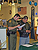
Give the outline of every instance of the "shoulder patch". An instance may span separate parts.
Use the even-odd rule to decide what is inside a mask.
[[[11,20],[9,20],[9,23],[11,23]]]

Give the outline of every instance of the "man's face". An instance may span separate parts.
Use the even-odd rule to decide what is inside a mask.
[[[23,22],[26,23],[28,19],[23,19]]]
[[[16,21],[21,17],[17,16],[19,17],[15,16],[15,19]]]

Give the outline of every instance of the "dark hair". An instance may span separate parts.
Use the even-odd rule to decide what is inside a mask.
[[[24,16],[23,19],[28,19],[28,17],[26,16]]]
[[[15,14],[14,17],[16,16],[19,17],[17,16],[21,17],[20,16],[19,14]]]

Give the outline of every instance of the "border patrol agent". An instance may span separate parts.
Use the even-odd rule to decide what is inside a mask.
[[[10,50],[16,50],[16,43],[17,37],[16,30],[17,32],[17,27],[21,26],[17,24],[19,23],[15,22],[20,18],[20,15],[19,14],[15,14],[15,16],[11,19],[9,20],[8,25],[8,30],[9,28],[8,32],[10,35]]]
[[[27,22],[28,18],[29,17],[25,16],[24,15],[23,20],[22,20],[18,23],[21,25],[25,24],[26,25],[18,30],[20,34],[20,39],[19,46],[25,44],[29,43],[29,39],[30,27],[29,23]]]
[[[10,50],[10,37],[9,28],[7,32],[8,40],[8,50]],[[8,28],[10,26],[9,23],[11,23],[11,19],[10,18],[7,22]]]

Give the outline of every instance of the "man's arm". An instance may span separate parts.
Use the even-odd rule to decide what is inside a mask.
[[[30,24],[28,25],[29,27],[28,31],[27,29],[26,32],[30,33],[31,32],[30,29]]]
[[[26,32],[30,33],[31,31],[30,30],[26,30]]]
[[[19,25],[12,27],[8,27],[9,30],[12,30],[20,26],[21,25]]]

